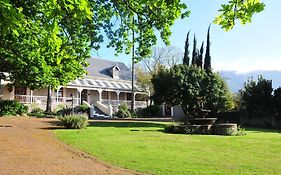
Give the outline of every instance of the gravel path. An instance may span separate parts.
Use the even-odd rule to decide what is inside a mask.
[[[63,175],[65,174],[70,175],[75,174],[88,175],[101,175],[105,174],[120,175],[140,174],[135,172],[117,167],[111,165],[97,160],[93,157],[72,148],[67,145],[60,142],[54,137],[50,129],[55,129],[57,120],[53,119],[42,119],[18,117],[4,118],[0,118],[0,174],[11,175],[17,174],[24,175],[34,175],[38,174],[42,175],[46,174]]]

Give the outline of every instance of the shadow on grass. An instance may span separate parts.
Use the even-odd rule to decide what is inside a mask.
[[[111,127],[122,128],[126,128],[143,127],[152,127],[163,128],[167,125],[159,123],[140,122],[112,122],[96,121],[90,121],[89,124],[90,127]]]
[[[40,129],[52,130],[63,129],[67,129],[62,126],[60,121],[58,120],[53,120],[49,121],[42,121],[49,124],[45,127],[41,127]]]
[[[276,133],[280,133],[281,135],[281,130],[266,128],[262,128],[250,127],[246,127],[245,130],[248,131],[255,133],[266,132]]]

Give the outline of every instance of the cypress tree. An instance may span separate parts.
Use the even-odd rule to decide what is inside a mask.
[[[185,65],[189,65],[190,60],[189,53],[190,55],[189,46],[189,38],[190,30],[187,34],[185,44],[185,50],[183,60],[183,64]]]
[[[204,43],[203,41],[200,49],[200,53],[198,50],[199,53],[197,54],[199,55],[197,60],[196,65],[201,68],[202,68],[203,60],[204,47]]]
[[[207,40],[206,51],[204,63],[204,69],[206,70],[210,70],[211,68],[211,63],[210,48],[210,30],[211,24],[208,29],[207,36]]]
[[[198,58],[197,51],[197,47],[196,49],[197,42],[195,34],[194,36],[193,45],[192,60],[191,64],[194,65],[196,64],[197,56]]]

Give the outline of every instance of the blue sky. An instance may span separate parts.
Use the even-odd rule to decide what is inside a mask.
[[[281,0],[261,0],[267,5],[264,11],[254,16],[252,23],[241,25],[238,21],[233,30],[226,32],[218,26],[212,23],[211,32],[211,44],[212,67],[216,70],[233,70],[237,72],[242,73],[259,70],[281,70]],[[171,46],[175,46],[183,50],[186,34],[190,30],[192,34],[196,34],[198,42],[199,43],[206,40],[206,36],[207,28],[217,14],[221,3],[226,2],[225,0],[186,0],[182,2],[186,3],[191,11],[190,17],[182,20],[177,20],[172,28],[173,35],[170,38]],[[116,57],[113,49],[109,49],[103,46],[98,53],[101,58],[117,61],[120,61],[129,64],[131,60],[129,56],[120,54]],[[163,46],[163,44],[160,40],[156,46]],[[94,54],[91,56],[98,56]]]

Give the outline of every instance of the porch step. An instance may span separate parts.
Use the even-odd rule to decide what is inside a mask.
[[[102,119],[111,118],[111,117],[102,112],[98,107],[94,106],[93,105],[94,109],[94,113],[93,116],[89,117],[91,118],[96,119]]]

